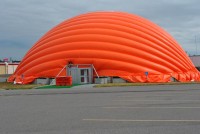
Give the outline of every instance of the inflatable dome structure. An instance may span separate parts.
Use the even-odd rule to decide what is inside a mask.
[[[54,78],[63,70],[62,75],[70,75],[67,69],[62,70],[66,65],[81,65],[85,64],[94,66],[94,70],[92,71],[93,77],[97,76],[112,77],[119,77],[129,82],[169,82],[171,78],[173,78],[180,82],[193,81],[200,81],[200,74],[196,69],[191,61],[185,52],[177,42],[165,31],[157,25],[148,20],[133,14],[121,12],[91,12],[74,17],[63,22],[53,28],[40,38],[26,54],[15,72],[8,80],[10,82],[16,81],[17,82],[21,82],[25,84],[33,82],[36,78]],[[83,69],[80,73],[84,75]]]

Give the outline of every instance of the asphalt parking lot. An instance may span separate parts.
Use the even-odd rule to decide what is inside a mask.
[[[200,133],[200,84],[188,84],[186,85],[170,85],[144,86],[124,87],[102,88],[84,88],[62,89],[55,89],[13,90],[0,90],[0,133],[3,134],[196,134]]]

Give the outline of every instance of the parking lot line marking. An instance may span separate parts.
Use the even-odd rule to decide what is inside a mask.
[[[102,122],[200,122],[200,120],[137,120],[123,119],[82,119],[83,121],[87,121]]]
[[[141,108],[148,109],[200,109],[200,107],[103,107],[101,108],[108,109],[143,109]]]
[[[166,101],[164,102],[171,101],[169,102],[178,101],[195,101],[200,102],[200,100],[111,100],[114,101],[138,101],[143,102],[141,101],[145,102],[156,101],[162,102],[160,101]]]
[[[179,94],[174,94],[176,95],[145,95],[141,97],[172,97],[183,96]],[[118,96],[116,97],[123,98],[130,98],[133,97],[131,98],[138,97],[137,95],[136,95],[132,95],[134,96]],[[187,96],[196,96],[194,97],[199,96],[199,94],[193,95],[188,94],[190,95],[188,95],[187,93]]]

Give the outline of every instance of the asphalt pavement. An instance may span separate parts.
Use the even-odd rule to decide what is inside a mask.
[[[56,89],[43,89],[21,90],[0,90],[0,134],[196,134],[200,133],[200,84],[189,84],[185,85],[162,85],[140,86],[124,87],[102,88],[86,88]]]

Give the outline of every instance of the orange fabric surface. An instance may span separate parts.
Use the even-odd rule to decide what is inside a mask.
[[[70,61],[75,64],[93,64],[100,76],[118,76],[132,82],[168,82],[172,76],[173,77],[180,81],[200,81],[200,73],[195,68],[193,64],[179,44],[164,30],[155,24],[141,17],[131,14],[120,12],[93,12],[81,15],[80,15],[65,21],[56,26],[49,31],[35,43],[25,56],[15,72],[8,80],[11,82],[15,80],[19,82],[22,81],[21,77],[23,74],[23,82],[24,84],[32,82],[35,78],[42,77],[55,77],[64,66]],[[147,79],[145,72],[149,73]]]

